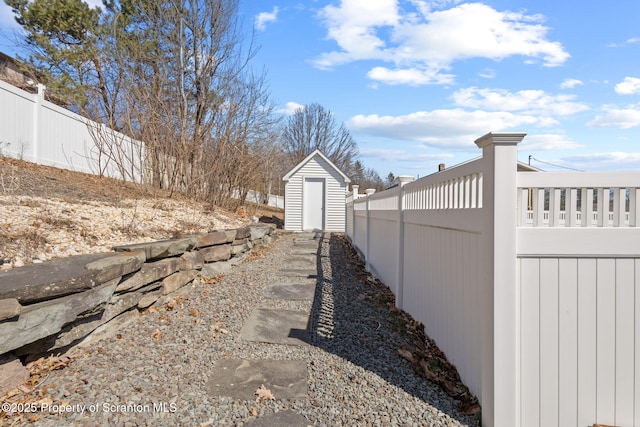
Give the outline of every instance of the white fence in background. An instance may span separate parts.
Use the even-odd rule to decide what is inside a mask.
[[[21,159],[35,163],[70,170],[112,177],[140,183],[147,176],[151,176],[145,168],[144,144],[125,135],[114,131],[101,124],[96,123],[44,99],[44,87],[39,85],[37,94],[33,94],[0,80],[0,155]],[[284,209],[284,196],[268,195],[267,205]],[[261,204],[266,200],[261,193],[250,190],[246,200]]]
[[[352,195],[347,200],[347,235],[365,259],[367,268],[389,286],[396,296],[397,305],[425,324],[425,329],[460,372],[461,377],[482,403],[482,421],[484,426],[572,426],[583,427],[597,423],[621,426],[640,426],[640,173],[559,173],[517,172],[517,145],[525,134],[489,133],[475,142],[484,152],[480,158],[417,180],[401,177],[398,187],[354,200]]]
[[[284,209],[284,196],[281,196],[269,194],[266,198],[263,193],[252,190],[249,190],[247,194],[246,200],[258,204],[265,204],[268,206]]]
[[[35,163],[88,173],[104,175],[141,183],[143,172],[142,167],[143,147],[140,142],[100,125],[44,99],[44,86],[39,85],[37,94],[29,93],[0,80],[0,154],[29,161]]]

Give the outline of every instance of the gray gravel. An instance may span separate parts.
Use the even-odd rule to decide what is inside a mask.
[[[238,265],[218,283],[213,285],[197,284],[182,293],[182,300],[173,310],[159,309],[121,328],[118,335],[93,344],[84,355],[62,370],[53,372],[43,385],[55,402],[88,406],[86,413],[73,412],[62,414],[41,413],[38,421],[29,425],[55,426],[64,425],[101,426],[185,425],[239,426],[258,417],[289,409],[307,418],[312,426],[477,426],[476,418],[461,415],[456,409],[457,404],[435,385],[416,375],[409,364],[395,353],[402,345],[411,345],[388,306],[388,293],[368,280],[340,234],[326,235],[321,239],[318,284],[314,301],[282,301],[263,298],[269,284],[283,280],[276,276],[293,250],[294,234],[281,234],[261,257]],[[205,385],[216,362],[224,358],[275,359],[300,359],[308,361],[308,400],[278,400],[261,403],[207,395]],[[311,346],[289,346],[241,341],[239,332],[250,312],[257,307],[273,307],[298,310],[312,309]],[[140,405],[134,408],[119,408],[110,405]],[[132,409],[150,410],[132,413]],[[158,412],[162,406],[167,412]]]

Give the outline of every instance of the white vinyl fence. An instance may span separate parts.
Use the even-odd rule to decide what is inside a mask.
[[[89,120],[44,99],[44,86],[39,85],[37,94],[30,93],[0,80],[0,154],[29,161],[34,163],[133,181],[141,183],[143,172],[143,144],[124,135]]]
[[[484,152],[480,158],[411,182],[411,177],[401,177],[398,187],[365,197],[347,198],[347,236],[365,259],[367,268],[390,287],[396,297],[397,305],[425,324],[425,329],[459,371],[464,382],[481,401],[483,426],[570,426],[585,427],[598,423],[620,426],[640,426],[640,173],[571,173],[517,172],[517,144],[525,137],[524,133],[489,133],[475,142]]]

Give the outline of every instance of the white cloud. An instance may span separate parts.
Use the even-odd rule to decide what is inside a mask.
[[[632,37],[621,43],[611,43],[606,46],[609,47],[614,48],[618,47],[622,47],[629,44],[634,44],[640,42],[640,37]]]
[[[563,94],[557,95],[550,95],[541,90],[523,90],[513,93],[506,90],[498,89],[486,89],[471,87],[456,91],[453,95],[454,102],[458,105],[469,108],[478,108],[496,111],[518,111],[530,114],[555,115],[564,116],[574,114],[589,109],[585,104],[574,101],[575,96]]]
[[[518,147],[521,150],[528,150],[532,151],[541,150],[549,150],[572,149],[581,148],[582,146],[564,135],[556,134],[531,134],[526,137]]]
[[[328,29],[328,37],[338,44],[340,50],[324,53],[314,62],[318,68],[330,68],[344,63],[361,60],[377,60],[394,63],[395,69],[376,67],[368,73],[371,79],[381,78],[382,82],[389,84],[421,84],[451,82],[452,75],[438,76],[444,70],[449,70],[455,61],[470,58],[485,58],[498,60],[517,55],[525,57],[527,61],[541,60],[544,66],[557,66],[565,62],[570,56],[559,43],[547,40],[548,28],[543,25],[542,16],[508,12],[500,12],[482,3],[467,3],[447,9],[434,11],[432,7],[443,7],[456,2],[448,1],[432,2],[415,0],[409,1],[420,13],[405,11],[407,4],[400,8],[398,0],[372,0],[365,2],[357,0],[342,0],[339,6],[326,6],[320,14]]]
[[[360,155],[364,158],[369,159],[382,165],[382,169],[396,164],[397,169],[419,171],[422,173],[426,170],[437,170],[437,165],[441,163],[448,162],[455,156],[449,153],[440,153],[436,154],[423,152],[429,148],[422,146],[407,147],[407,150],[401,149],[365,148],[360,148]]]
[[[640,153],[636,152],[604,152],[602,153],[579,154],[563,158],[563,160],[575,165],[581,169],[590,170],[628,170],[632,169],[636,170],[640,170]]]
[[[357,115],[348,120],[346,124],[351,132],[373,135],[392,139],[419,142],[432,147],[458,149],[476,149],[474,142],[479,135],[483,135],[490,131],[497,131],[512,130],[516,128],[536,126],[541,127],[557,125],[557,121],[551,118],[532,115],[520,115],[507,112],[467,111],[462,109],[422,111],[399,116]]]
[[[285,107],[280,109],[276,110],[276,112],[287,115],[291,115],[295,113],[297,110],[304,109],[304,105],[291,101],[285,104]]]
[[[571,89],[577,86],[583,85],[584,84],[581,80],[575,79],[567,78],[560,84],[560,88],[563,89]]]
[[[266,23],[276,22],[279,8],[275,6],[271,12],[263,12],[258,14],[255,18],[255,28],[263,32],[266,28]]]
[[[630,77],[626,77],[623,81],[615,85],[614,89],[616,93],[624,95],[636,94],[640,94],[640,78]]]
[[[614,106],[603,106],[604,113],[596,116],[593,120],[587,123],[587,126],[592,127],[615,127],[623,129],[627,129],[640,126],[640,105],[637,104],[628,106],[625,108],[618,108]]]
[[[492,79],[496,77],[496,70],[491,68],[485,68],[485,69],[478,73],[478,74],[480,77],[488,79]]]
[[[415,148],[410,152],[405,150],[395,149],[367,148],[361,148],[360,153],[361,157],[370,158],[377,158],[388,161],[395,162],[440,162],[455,157],[451,154],[445,153],[434,154],[428,153],[417,153]]]
[[[445,84],[451,84],[454,80],[454,76],[450,74],[445,74],[439,73],[439,70],[410,68],[411,69],[397,69],[393,70],[383,67],[375,67],[366,74],[369,78],[375,81],[392,85],[404,84],[414,86],[432,83]]]

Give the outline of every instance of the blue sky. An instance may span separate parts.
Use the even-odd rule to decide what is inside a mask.
[[[388,173],[424,176],[436,170],[439,163],[451,165],[479,156],[480,152],[472,141],[490,131],[525,131],[528,135],[519,147],[519,159],[525,163],[533,155],[532,165],[548,170],[566,170],[540,161],[580,170],[640,170],[640,2],[624,0],[574,2],[502,0],[471,2],[451,0],[370,0],[312,1],[242,0],[239,7],[244,23],[255,28],[256,43],[261,46],[253,66],[266,69],[273,99],[284,114],[304,104],[317,102],[333,112],[337,121],[345,123],[359,144],[362,163],[377,170],[384,179]],[[0,50],[13,55],[13,44],[5,37],[13,25],[10,11],[3,3],[0,9]]]

